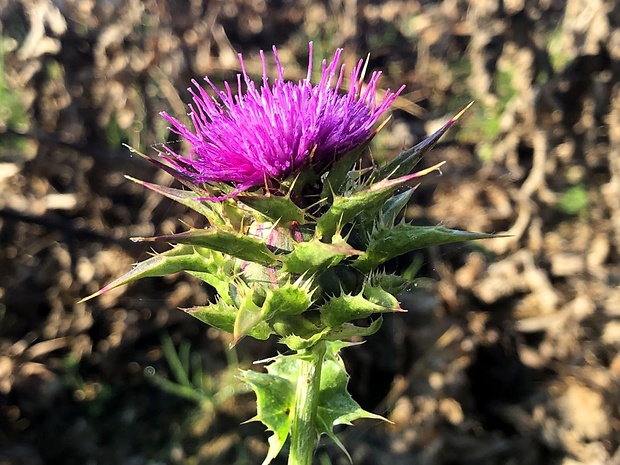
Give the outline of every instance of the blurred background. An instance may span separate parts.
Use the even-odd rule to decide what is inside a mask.
[[[416,269],[429,283],[401,296],[408,313],[388,316],[380,333],[343,354],[352,376],[349,389],[364,408],[387,416],[394,424],[367,421],[339,432],[356,465],[393,464],[620,464],[620,255],[620,4],[612,0],[276,1],[0,0],[0,465],[12,464],[258,464],[265,456],[267,435],[259,423],[239,424],[253,416],[254,397],[235,377],[239,369],[276,353],[277,343],[244,341],[229,351],[230,336],[207,328],[176,308],[206,303],[210,296],[202,285],[186,276],[146,280],[85,303],[76,303],[147,256],[151,249],[128,238],[204,226],[195,214],[124,179],[123,174],[168,185],[170,178],[129,153],[123,142],[150,154],[171,136],[158,112],[185,115],[189,81],[208,74],[214,81],[233,80],[240,67],[235,54],[243,52],[250,75],[260,76],[259,50],[277,46],[288,79],[305,77],[308,40],[314,41],[315,57],[328,57],[341,45],[348,65],[370,52],[370,69],[383,69],[382,87],[408,86],[393,107],[393,118],[374,143],[373,156],[383,161],[420,140],[473,99],[475,104],[423,164],[447,161],[442,176],[428,175],[414,195],[406,217],[415,222],[486,232],[508,232],[510,238],[436,248],[403,257],[388,266]],[[317,464],[347,464],[347,458],[328,443],[317,451]]]

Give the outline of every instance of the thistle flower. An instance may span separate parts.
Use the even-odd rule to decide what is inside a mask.
[[[171,130],[188,141],[192,147],[190,157],[184,157],[167,147],[163,157],[179,172],[190,178],[196,184],[206,182],[227,182],[236,187],[231,196],[255,186],[281,181],[307,164],[329,163],[366,142],[372,133],[373,126],[405,86],[394,92],[386,91],[377,104],[377,85],[381,72],[374,72],[364,88],[364,63],[361,59],[351,72],[348,93],[338,92],[344,80],[345,66],[339,66],[342,49],[337,50],[329,64],[323,59],[320,80],[316,85],[311,82],[312,68],[312,42],[310,42],[307,77],[297,83],[286,81],[275,45],[273,50],[278,76],[270,86],[264,52],[260,52],[263,71],[260,87],[248,77],[241,53],[239,57],[242,73],[237,75],[238,92],[234,95],[228,82],[224,82],[224,91],[219,90],[207,76],[205,80],[214,93],[214,98],[195,81],[189,90],[193,98],[189,114],[193,130],[165,112],[160,113],[172,125]]]
[[[256,393],[258,414],[252,419],[262,422],[273,433],[263,465],[273,462],[290,435],[289,464],[311,465],[317,438],[325,433],[344,450],[332,427],[361,418],[382,418],[363,410],[346,391],[349,377],[338,353],[350,339],[370,336],[380,328],[383,314],[403,311],[396,297],[412,284],[409,277],[382,269],[385,262],[423,247],[480,239],[490,235],[452,230],[439,226],[418,226],[399,219],[416,187],[408,187],[411,182],[439,168],[443,163],[412,173],[415,166],[462,114],[464,110],[423,141],[397,155],[385,165],[360,170],[356,163],[357,150],[376,132],[372,128],[403,88],[385,94],[377,103],[378,71],[364,84],[364,62],[360,60],[351,72],[347,92],[339,93],[345,77],[344,66],[339,65],[342,50],[337,50],[329,64],[323,60],[319,83],[312,84],[312,46],[310,42],[307,77],[296,84],[285,80],[277,49],[273,49],[278,75],[270,86],[265,57],[261,51],[263,70],[262,84],[256,85],[248,76],[240,55],[241,73],[237,77],[238,90],[234,95],[227,82],[222,92],[207,78],[212,94],[193,81],[190,128],[163,112],[173,131],[191,143],[191,156],[186,158],[167,147],[162,162],[149,159],[191,188],[184,190],[131,179],[204,215],[208,226],[174,234],[132,240],[174,243],[174,248],[145,260],[85,300],[142,278],[171,275],[182,270],[211,286],[217,294],[209,304],[184,309],[202,322],[232,334],[234,344],[246,336],[264,340],[276,334],[292,353],[274,357],[265,374],[250,369],[241,375]],[[322,177],[299,195],[270,196],[268,192],[230,198],[257,185],[276,189],[283,180],[302,171],[313,170]],[[211,187],[226,195],[210,199]],[[210,183],[208,190],[191,184]],[[310,196],[313,208],[302,203]],[[227,198],[227,203],[208,201]]]

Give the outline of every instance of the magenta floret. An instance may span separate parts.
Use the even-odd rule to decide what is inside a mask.
[[[247,75],[241,53],[239,57],[242,73],[237,76],[238,92],[234,95],[228,82],[224,83],[224,91],[218,89],[207,76],[205,80],[214,92],[214,98],[195,81],[189,90],[193,97],[189,115],[193,130],[165,112],[160,114],[172,124],[171,130],[186,139],[191,145],[190,158],[184,157],[167,147],[165,158],[179,171],[197,183],[208,182],[226,182],[235,185],[235,194],[254,186],[264,185],[272,180],[282,180],[308,163],[326,162],[336,159],[363,144],[372,134],[373,126],[405,86],[394,92],[386,91],[380,102],[376,101],[377,85],[381,72],[373,72],[365,88],[363,80],[364,63],[361,59],[350,74],[350,85],[347,93],[339,93],[344,77],[344,65],[339,66],[342,49],[337,49],[329,65],[323,59],[321,78],[317,84],[312,84],[312,43],[310,43],[307,78],[296,83],[284,80],[284,74],[275,45],[273,49],[278,75],[270,86],[264,54],[261,50],[263,70],[262,82],[259,88]]]

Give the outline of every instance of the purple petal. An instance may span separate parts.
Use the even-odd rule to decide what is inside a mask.
[[[237,78],[238,90],[235,95],[226,81],[222,92],[206,76],[205,81],[214,93],[214,98],[194,80],[189,90],[193,99],[189,115],[192,125],[191,129],[164,111],[160,114],[172,125],[170,129],[191,144],[191,155],[185,158],[167,147],[164,157],[174,168],[197,183],[210,182],[222,182],[234,184],[234,195],[254,186],[264,185],[271,180],[281,181],[309,163],[332,161],[361,145],[372,135],[374,125],[402,90],[403,86],[395,92],[386,91],[381,101],[376,101],[377,85],[381,72],[373,72],[364,89],[361,73],[365,65],[361,59],[351,72],[348,93],[339,93],[344,77],[344,65],[339,66],[342,49],[337,49],[329,65],[324,59],[320,79],[316,85],[311,82],[313,48],[310,42],[307,78],[296,83],[284,80],[284,72],[275,47],[272,47],[278,75],[270,86],[265,57],[261,50],[263,74],[260,87],[248,77],[241,54],[239,58],[242,72]]]

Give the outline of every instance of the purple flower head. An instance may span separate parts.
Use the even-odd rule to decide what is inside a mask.
[[[189,115],[193,130],[165,112],[160,113],[172,125],[171,130],[186,139],[192,145],[190,158],[179,155],[168,147],[164,156],[173,167],[196,183],[209,182],[226,182],[235,185],[233,195],[254,186],[264,185],[271,180],[282,180],[308,163],[327,162],[338,158],[364,143],[372,134],[374,125],[405,86],[394,92],[386,91],[380,102],[376,103],[377,85],[381,72],[373,72],[366,86],[363,81],[364,63],[361,59],[351,72],[348,93],[338,93],[344,79],[344,65],[339,66],[342,49],[337,49],[329,65],[323,60],[320,81],[312,85],[312,43],[310,43],[307,78],[296,83],[285,80],[275,45],[273,49],[278,76],[270,86],[264,52],[260,51],[263,71],[262,83],[259,87],[248,76],[240,53],[239,57],[242,73],[237,75],[237,91],[234,95],[228,82],[224,82],[224,91],[218,90],[208,77],[204,79],[214,92],[214,98],[193,79],[194,87],[188,89],[193,97]]]

